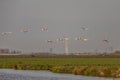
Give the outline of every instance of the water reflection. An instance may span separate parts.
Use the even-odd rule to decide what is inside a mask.
[[[47,71],[38,71],[24,70],[19,70],[5,69],[0,69],[0,80],[120,80],[120,79],[106,78],[92,77],[81,76],[77,75],[65,74],[58,74]]]

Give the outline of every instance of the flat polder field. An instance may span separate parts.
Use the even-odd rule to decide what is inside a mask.
[[[20,64],[24,64],[39,65],[37,64],[44,65],[65,65],[80,66],[86,66],[84,65],[89,66],[94,66],[92,65],[97,66],[120,66],[120,58],[75,58],[75,57],[73,58],[69,57],[71,58],[67,57],[68,58],[63,57],[65,58],[61,57],[63,58],[58,57],[60,58],[53,57],[49,58],[51,57],[43,57],[45,58],[37,57],[9,57],[11,58],[7,57],[5,58],[4,56],[4,58],[0,58],[0,67],[2,64],[7,65],[11,65]]]

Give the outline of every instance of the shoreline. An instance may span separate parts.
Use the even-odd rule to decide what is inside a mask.
[[[16,65],[11,68],[8,69],[21,70],[36,70],[37,71],[42,70],[46,70],[54,73],[69,74],[77,75],[86,76],[99,77],[114,78],[120,78],[120,68],[118,67],[112,67],[98,66],[76,66],[62,65],[40,65],[36,67],[32,65],[27,65],[21,64],[23,65]],[[4,67],[0,69],[5,69],[5,67]]]

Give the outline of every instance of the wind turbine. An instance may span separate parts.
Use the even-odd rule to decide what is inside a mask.
[[[101,41],[104,41],[102,42],[108,43],[110,42],[106,39],[105,39]]]
[[[87,27],[83,25],[83,26],[80,27],[81,33],[84,37],[85,33],[88,29]]]
[[[50,46],[53,42],[53,40],[49,40],[51,39],[47,40],[47,44],[48,42],[50,49],[49,47],[50,53],[52,53],[52,49],[53,50],[51,46]]]
[[[89,39],[85,38],[78,36],[80,37],[76,37],[75,39],[76,41],[80,41],[87,42],[88,40]]]
[[[110,45],[110,41],[108,39],[104,39],[102,40],[103,42],[104,43],[108,45],[106,48],[106,53],[108,49],[111,51],[113,51],[113,47],[111,46]]]
[[[89,40],[86,38],[80,37],[76,37],[75,40],[77,40],[84,41],[85,42]]]
[[[89,29],[85,26],[83,26],[80,28],[84,31],[88,30]]]
[[[48,32],[48,28],[47,27],[43,27],[42,30],[43,31]]]
[[[29,29],[21,29],[20,32],[27,33],[31,30]]]
[[[83,41],[88,41],[88,39],[86,38],[84,38]]]
[[[76,37],[75,40],[82,40],[82,37]]]
[[[2,32],[1,35],[4,35],[2,36],[12,34],[12,32]]]
[[[65,54],[68,55],[69,55],[68,44],[68,42],[69,38],[64,36],[65,37],[57,39],[57,41],[63,42],[65,46]]]

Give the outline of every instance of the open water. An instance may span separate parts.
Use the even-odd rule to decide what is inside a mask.
[[[76,75],[68,74],[64,74],[54,73],[47,71],[41,71],[27,70],[20,70],[6,69],[0,69],[0,80],[120,80],[119,78],[115,79],[111,78],[95,77],[91,77]]]

